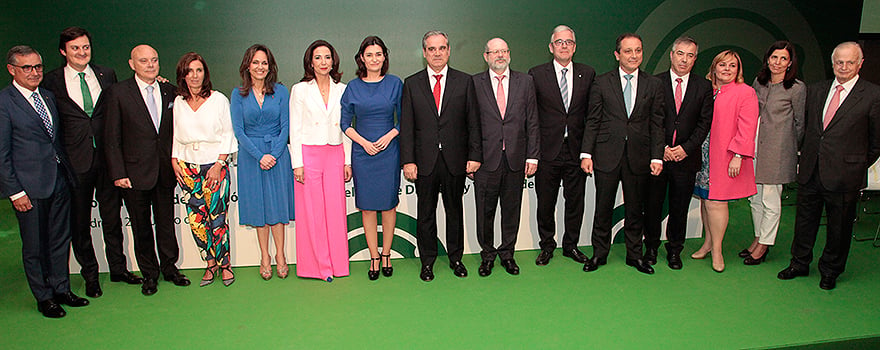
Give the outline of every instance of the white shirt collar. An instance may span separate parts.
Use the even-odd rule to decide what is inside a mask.
[[[429,75],[429,78],[433,78],[433,76],[437,74],[442,74],[444,78],[445,77],[447,76],[448,72],[448,64],[442,68],[440,72],[436,72],[429,66],[426,67],[427,74]]]
[[[37,92],[40,97],[42,97],[42,96],[39,92],[39,87],[35,90],[30,90],[24,87],[19,84],[14,80],[13,81],[13,85],[25,98],[29,100],[34,92]]]
[[[67,79],[79,79],[78,74],[80,73],[68,64],[63,67],[63,71]],[[87,65],[83,71],[87,79],[95,76],[94,72],[90,65]]]
[[[831,91],[833,92],[835,88],[835,86],[840,85],[842,85],[847,93],[851,91],[859,78],[859,77],[858,73],[857,75],[845,83],[841,84],[840,84],[836,78],[834,79],[831,87]]]
[[[572,71],[572,64],[571,60],[567,66],[562,66],[559,62],[554,59],[552,60],[554,67],[555,71],[559,72],[560,70],[564,68],[568,68],[569,71]]]
[[[140,90],[144,90],[147,86],[153,85],[155,89],[158,89],[158,83],[155,79],[151,85],[147,83],[142,80],[135,74],[134,79],[136,82]]]
[[[634,71],[631,73],[626,73],[619,65],[618,67],[619,75],[620,79],[625,79],[624,75],[630,74],[634,75],[632,79],[636,79],[638,78],[639,70],[638,68]]]
[[[496,76],[497,77],[502,75],[509,79],[510,75],[510,70],[508,66],[502,74],[496,74],[494,70],[490,69],[488,70],[491,79],[496,80]]]

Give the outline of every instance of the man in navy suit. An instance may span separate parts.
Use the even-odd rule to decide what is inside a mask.
[[[556,208],[560,182],[563,188],[564,208],[564,232],[561,238],[563,250],[562,254],[581,264],[587,263],[588,257],[577,248],[584,216],[586,175],[580,168],[579,154],[588,108],[590,90],[595,76],[594,67],[571,61],[576,49],[575,32],[568,26],[560,25],[553,29],[549,48],[554,60],[534,67],[528,71],[534,80],[541,135],[541,166],[535,173],[535,188],[538,201],[536,213],[541,252],[536,259],[536,265],[547,265],[558,243],[554,240],[556,232]]]
[[[794,237],[791,248],[791,265],[778,273],[778,278],[785,280],[808,275],[823,207],[827,215],[826,242],[817,266],[821,274],[819,287],[826,290],[835,289],[838,276],[844,272],[850,247],[859,191],[867,185],[867,168],[880,157],[880,87],[860,77],[859,72],[864,60],[862,48],[856,42],[843,42],[835,48],[831,57],[835,79],[809,85],[806,100],[805,133],[798,165],[797,179],[799,184]]]
[[[660,242],[663,204],[668,195],[668,219],[666,229],[667,242],[665,246],[667,253],[667,263],[670,268],[677,270],[684,266],[680,256],[686,238],[687,214],[693,192],[696,175],[701,166],[701,148],[711,126],[714,103],[711,83],[704,78],[690,73],[697,57],[698,46],[692,37],[682,36],[674,41],[670,53],[671,69],[655,76],[662,81],[665,103],[664,124],[664,167],[659,176],[651,176],[647,195],[646,220],[644,228],[645,261],[651,264],[656,264]]]
[[[438,251],[436,214],[438,197],[442,196],[446,215],[446,247],[450,267],[457,277],[467,277],[467,269],[461,261],[464,246],[463,209],[462,200],[466,174],[473,174],[480,166],[481,159],[480,123],[473,81],[469,75],[449,67],[448,62],[451,50],[447,35],[439,31],[429,31],[423,37],[423,53],[428,66],[404,80],[400,126],[400,155],[404,176],[409,180],[415,182],[418,199],[417,241],[422,267],[419,277],[426,282],[434,279],[433,267]]]
[[[116,75],[113,69],[91,63],[91,34],[81,27],[68,27],[61,32],[59,40],[59,51],[65,59],[64,65],[46,74],[41,86],[49,90],[56,96],[65,150],[71,160],[78,186],[71,191],[71,243],[75,257],[81,268],[81,274],[86,284],[86,295],[93,298],[101,296],[103,292],[98,281],[98,262],[92,242],[91,229],[92,199],[98,200],[105,249],[112,281],[124,281],[136,284],[141,282],[141,278],[130,273],[127,269],[124,252],[120,213],[122,201],[119,191],[107,177],[104,162],[102,136],[104,123],[102,91],[117,82]]]
[[[45,317],[56,318],[64,317],[67,313],[59,304],[77,307],[88,305],[88,300],[78,297],[70,291],[68,267],[70,234],[69,224],[71,173],[68,159],[63,150],[61,142],[58,113],[52,93],[38,87],[43,77],[43,66],[40,54],[28,46],[15,46],[7,53],[7,69],[13,78],[13,84],[0,91],[0,195],[11,199],[18,220],[22,242],[22,254],[23,264],[30,288],[38,303],[38,309]]]
[[[172,119],[172,106],[175,88],[170,84],[158,81],[159,61],[157,52],[149,45],[139,45],[132,50],[129,65],[135,73],[134,77],[113,85],[108,91],[105,116],[105,152],[109,176],[116,186],[122,189],[122,196],[131,218],[136,258],[144,279],[141,292],[146,296],[157,293],[157,283],[160,271],[166,280],[180,286],[187,286],[191,282],[175,267],[180,253],[174,229],[172,200],[176,179],[171,167]],[[153,230],[155,224],[155,236]]]
[[[626,248],[626,264],[634,267],[640,272],[653,275],[654,269],[642,258],[642,229],[647,188],[650,175],[659,175],[663,167],[663,94],[660,80],[639,69],[642,59],[642,44],[641,37],[631,32],[618,36],[614,54],[619,63],[619,67],[596,78],[590,97],[590,109],[585,128],[581,154],[581,167],[588,175],[595,171],[596,201],[592,237],[594,257],[584,265],[584,271],[592,271],[606,263],[611,244],[612,214],[619,184],[622,183],[625,209],[624,229]]]
[[[498,37],[487,42],[483,56],[490,69],[473,76],[480,113],[482,139],[483,161],[479,169],[474,175],[477,218],[477,238],[480,245],[482,262],[478,270],[479,276],[488,276],[491,272],[496,256],[500,257],[501,264],[510,275],[519,274],[519,268],[514,259],[514,249],[519,228],[524,178],[533,175],[537,169],[540,152],[539,143],[540,135],[534,87],[532,77],[524,73],[509,70],[510,53],[507,43]],[[501,243],[497,248],[494,244],[494,217],[500,200],[501,213]]]

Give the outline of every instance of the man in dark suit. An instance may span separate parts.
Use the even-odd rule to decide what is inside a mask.
[[[831,54],[835,79],[809,86],[806,100],[805,133],[798,165],[797,179],[799,184],[794,237],[791,249],[792,257],[789,267],[779,272],[778,278],[785,280],[808,275],[823,207],[827,215],[826,243],[818,265],[821,276],[819,287],[826,290],[835,289],[837,277],[844,272],[850,247],[859,191],[867,185],[866,179],[868,167],[880,157],[880,87],[859,77],[859,71],[864,61],[862,48],[856,42],[845,42],[838,45]]]
[[[554,239],[556,231],[556,207],[560,181],[563,187],[564,209],[564,233],[562,237],[563,255],[582,264],[589,259],[577,248],[584,215],[586,175],[580,168],[579,154],[587,112],[590,89],[596,74],[592,66],[571,62],[577,46],[574,31],[568,26],[560,25],[553,29],[549,49],[554,58],[552,62],[539,65],[528,70],[534,81],[541,134],[541,167],[535,172],[535,187],[537,198],[537,222],[541,252],[536,259],[536,265],[548,265],[558,244]]]
[[[702,77],[690,74],[697,57],[698,46],[692,37],[682,36],[675,40],[670,53],[671,67],[669,71],[656,75],[662,82],[661,86],[664,93],[664,117],[663,124],[665,133],[663,158],[664,164],[663,169],[659,176],[650,176],[647,196],[646,217],[644,238],[645,248],[644,260],[651,264],[656,264],[660,242],[663,204],[667,197],[668,186],[668,208],[669,216],[666,229],[667,242],[666,246],[668,266],[672,269],[681,269],[683,265],[680,256],[686,236],[687,214],[692,197],[696,174],[701,166],[701,147],[710,129],[714,103],[711,83]]]
[[[47,73],[41,85],[56,95],[65,149],[71,161],[78,185],[71,191],[71,239],[74,255],[81,267],[81,274],[86,284],[86,295],[95,299],[103,294],[98,279],[98,263],[92,242],[91,225],[92,201],[93,197],[98,200],[106,255],[110,270],[112,281],[124,281],[136,284],[142,282],[141,278],[130,273],[126,266],[126,258],[123,252],[123,239],[120,214],[122,200],[119,191],[108,178],[105,170],[102,139],[104,121],[102,92],[117,81],[114,69],[91,64],[91,34],[81,27],[69,27],[60,32],[59,51],[65,59],[65,65]]]
[[[402,97],[402,111],[400,124],[401,162],[406,179],[415,182],[418,198],[417,241],[422,267],[419,277],[426,282],[434,279],[433,267],[438,251],[436,215],[438,196],[442,194],[446,217],[446,247],[450,267],[457,277],[467,277],[467,270],[461,261],[464,243],[463,209],[462,200],[466,174],[473,174],[480,166],[481,159],[480,123],[473,82],[469,75],[449,67],[448,62],[451,50],[446,33],[438,31],[429,31],[423,37],[423,54],[429,67],[408,77],[404,83]]]
[[[606,263],[611,243],[612,215],[619,182],[623,185],[625,216],[624,234],[627,251],[626,264],[634,267],[642,273],[651,274],[655,271],[642,257],[642,230],[645,204],[649,175],[659,175],[663,167],[663,94],[660,80],[638,69],[642,59],[642,40],[637,34],[628,33],[618,36],[614,54],[619,63],[618,68],[597,77],[590,95],[590,106],[582,143],[581,168],[590,175],[595,168],[596,201],[592,239],[594,257],[584,265],[584,271],[592,271]]]
[[[70,233],[69,219],[70,203],[69,188],[72,184],[70,165],[61,143],[58,113],[52,92],[38,88],[43,76],[43,68],[41,56],[29,46],[15,46],[7,53],[7,69],[14,83],[0,91],[0,195],[11,200],[18,220],[22,244],[22,257],[24,270],[31,290],[38,303],[38,309],[45,317],[56,318],[64,317],[66,312],[59,304],[77,307],[88,305],[89,301],[71,293],[68,268]]]
[[[149,45],[139,45],[132,50],[129,64],[135,73],[134,77],[111,86],[107,95],[105,118],[105,149],[108,173],[115,186],[122,188],[122,195],[131,219],[137,263],[144,277],[142,288],[143,295],[151,295],[157,292],[157,282],[160,269],[166,281],[170,281],[179,286],[186,286],[191,283],[176,267],[179,254],[173,223],[173,191],[176,184],[174,172],[171,167],[172,119],[172,102],[175,95],[173,85],[156,81],[159,71],[158,53]],[[153,231],[153,223],[155,227],[155,241]],[[155,244],[159,257],[157,261]]]
[[[495,257],[500,256],[502,265],[509,274],[515,275],[519,273],[519,268],[514,259],[514,250],[519,227],[524,178],[534,174],[538,165],[540,135],[534,87],[531,75],[509,70],[510,54],[507,43],[498,37],[487,41],[484,54],[489,70],[473,76],[480,113],[482,139],[483,163],[474,176],[477,219],[477,238],[480,245],[482,262],[478,271],[480,276],[488,276],[493,268]],[[496,248],[494,244],[494,217],[500,199],[501,212],[501,244]]]

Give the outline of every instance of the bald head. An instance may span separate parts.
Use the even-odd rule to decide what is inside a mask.
[[[484,58],[491,70],[498,74],[502,74],[507,69],[510,62],[510,57],[509,48],[506,42],[500,38],[493,38],[488,41],[485,47]]]
[[[138,45],[132,49],[129,64],[131,68],[139,79],[149,84],[153,83],[158,75],[159,71],[159,66],[158,55],[155,49],[148,45]]]
[[[847,82],[854,78],[858,75],[863,62],[863,53],[859,44],[855,42],[844,42],[835,47],[832,56],[833,71],[838,82],[842,84]]]

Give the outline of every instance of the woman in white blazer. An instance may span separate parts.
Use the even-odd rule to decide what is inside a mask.
[[[304,76],[292,89],[290,107],[290,140],[294,178],[295,210],[298,214],[296,225],[296,272],[299,277],[316,278],[332,282],[333,278],[349,275],[349,264],[345,193],[344,184],[352,178],[350,155],[351,141],[342,134],[340,126],[340,100],[346,85],[340,82],[339,57],[332,45],[323,40],[316,40],[306,50],[303,58]]]

